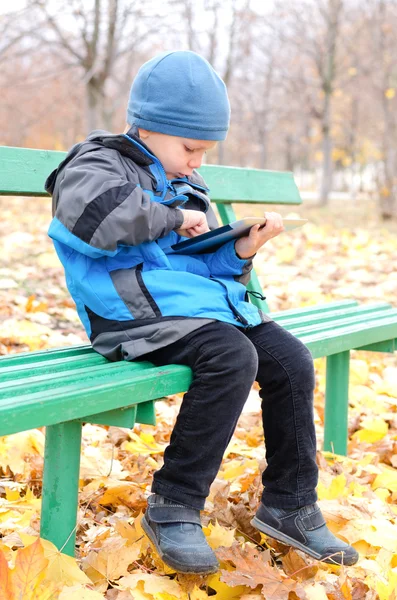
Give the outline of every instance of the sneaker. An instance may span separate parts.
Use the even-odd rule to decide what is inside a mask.
[[[303,551],[310,556],[316,559],[330,564],[343,565],[353,565],[358,561],[359,555],[355,549],[332,534],[326,524],[320,509],[316,503],[297,509],[284,509],[266,506],[262,502],[251,524],[262,532],[283,543]]]
[[[215,573],[219,567],[218,561],[213,551],[208,544],[202,529],[199,510],[175,502],[157,494],[153,494],[148,499],[148,507],[141,523],[144,531],[152,543],[162,560],[169,566],[179,572],[185,573],[204,574]]]

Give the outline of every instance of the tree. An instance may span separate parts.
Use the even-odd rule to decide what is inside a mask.
[[[298,4],[294,2],[276,4],[276,16],[275,23],[286,60],[294,62],[295,72],[288,71],[287,78],[291,86],[291,93],[295,93],[299,88],[299,93],[307,104],[312,117],[319,122],[321,134],[322,164],[322,175],[320,189],[320,202],[326,205],[332,186],[332,138],[331,134],[332,122],[332,100],[338,74],[338,65],[340,58],[338,47],[343,16],[343,0],[304,0]]]
[[[42,17],[43,25],[36,34],[43,43],[59,51],[68,62],[83,71],[82,79],[85,87],[87,114],[87,130],[93,130],[104,123],[111,124],[112,109],[107,88],[115,70],[116,65],[142,50],[143,42],[148,42],[151,30],[143,26],[150,13],[150,8],[141,0],[129,2],[122,0],[91,0],[90,6],[82,0],[72,0],[66,5],[55,5],[49,0],[29,0],[31,9],[36,11]],[[123,82],[124,88],[132,82]]]
[[[372,30],[373,55],[377,57],[376,65],[372,63],[370,71],[372,82],[381,106],[382,124],[381,138],[382,156],[382,171],[379,183],[379,194],[381,214],[382,218],[387,219],[397,216],[397,150],[396,146],[397,134],[396,104],[397,70],[395,59],[397,51],[396,31],[397,23],[397,4],[392,0],[374,0],[373,9],[369,23]]]

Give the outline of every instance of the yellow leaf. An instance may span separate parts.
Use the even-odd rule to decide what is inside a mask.
[[[212,588],[216,591],[216,600],[236,600],[240,599],[243,594],[249,592],[249,588],[242,586],[238,586],[230,587],[225,583],[220,580],[220,573],[217,573],[208,577],[207,582],[208,586]]]
[[[377,411],[380,403],[381,405],[381,412],[385,411],[384,410],[384,404],[378,402],[378,394],[371,388],[367,386],[359,384],[357,384],[349,387],[349,400],[354,407],[362,408],[362,407]]]
[[[153,596],[153,600],[177,600],[178,597],[171,595],[166,592],[155,592],[151,595]]]
[[[94,569],[104,576],[108,580],[113,581],[119,579],[123,574],[127,573],[129,565],[130,565],[139,558],[141,545],[140,544],[130,545],[126,545],[127,540],[120,537],[111,539],[110,542],[114,542],[112,548],[109,543],[101,549],[100,552],[91,552],[87,558],[87,563]]]
[[[346,538],[350,543],[354,543],[363,540],[372,546],[386,550],[397,554],[397,525],[392,523],[385,518],[380,517],[369,520],[363,519],[356,519],[352,521],[340,531],[340,535]]]
[[[133,432],[130,432],[129,435],[135,441],[126,441],[121,444],[121,449],[135,454],[146,455],[154,454],[163,453],[163,452],[167,444],[159,444],[154,440],[153,436],[143,433],[139,436]]]
[[[17,490],[12,490],[8,488],[6,490],[6,500],[9,502],[13,502],[18,500],[21,499],[20,492]]]
[[[365,385],[369,378],[369,367],[367,362],[363,360],[359,359],[351,359],[350,364],[349,380],[352,385],[356,385],[357,384],[361,385]]]
[[[347,600],[352,600],[352,596],[351,589],[346,573],[342,572],[341,576],[339,578],[339,582],[340,588],[344,598]]]
[[[208,595],[204,590],[200,590],[196,585],[190,594],[190,600],[205,600],[210,597]]]
[[[46,341],[51,332],[49,327],[26,320],[8,319],[2,323],[0,339],[9,339],[11,343],[24,344],[28,346],[30,350],[36,350],[42,348],[46,345]]]
[[[62,591],[59,596],[59,600],[103,600],[104,595],[80,585],[77,586],[64,587]]]
[[[389,396],[393,398],[397,398],[397,368],[389,367],[384,370],[384,379],[376,386],[376,390],[378,394],[384,394]]]
[[[391,88],[388,88],[385,92],[385,97],[388,99],[393,99],[395,96],[395,89]]]
[[[328,600],[328,597],[322,584],[320,583],[315,583],[304,587],[307,599],[308,600]]]
[[[98,500],[99,504],[104,505],[124,504],[126,502],[132,497],[136,497],[136,490],[131,484],[131,482],[127,482],[111,487],[110,486]]]
[[[18,534],[24,546],[26,547],[32,544],[38,539],[38,534],[37,536],[33,536],[25,533],[23,531],[19,531]]]
[[[276,259],[278,263],[287,263],[287,264],[291,263],[295,260],[296,256],[296,252],[294,247],[291,245],[286,245],[280,249],[276,252]]]
[[[118,519],[114,524],[114,528],[122,537],[127,539],[128,544],[134,544],[142,538],[142,530],[140,527],[140,519],[135,522],[131,525],[127,520]]]
[[[320,500],[333,500],[338,498],[342,496],[346,493],[346,476],[342,473],[332,479],[331,485],[327,487],[320,482],[318,488],[318,494]]]
[[[391,600],[395,598],[394,594],[397,588],[397,569],[390,569],[382,576],[372,574],[364,580],[368,586],[376,591],[379,597],[379,600]]]
[[[91,582],[87,576],[82,572],[74,558],[64,554],[59,551],[56,546],[47,540],[41,539],[41,543],[44,549],[44,554],[48,562],[48,566],[46,574],[46,581],[50,581],[55,582],[64,586],[71,586],[79,583],[82,584],[90,584]]]
[[[8,465],[14,474],[23,474],[27,473],[28,465],[26,462],[26,455],[44,455],[44,434],[38,430],[32,430],[10,435],[4,438],[0,438],[0,465],[5,470]]]
[[[143,591],[147,594],[167,594],[175,598],[180,598],[184,595],[182,589],[177,582],[166,577],[153,574],[134,571],[130,574],[120,579],[118,583],[121,589],[131,591],[135,596],[135,591],[139,584],[143,581]]]
[[[397,470],[390,467],[384,466],[382,474],[378,474],[372,484],[372,489],[376,490],[378,488],[385,488],[393,492],[397,492]]]
[[[211,522],[208,527],[204,527],[203,530],[206,536],[208,543],[212,549],[216,549],[220,547],[229,547],[233,544],[234,538],[235,529],[229,530],[219,525],[217,521],[214,526]]]
[[[240,476],[245,474],[249,469],[258,470],[258,463],[256,459],[242,461],[236,459],[226,463],[224,469],[220,472],[220,476],[224,479],[234,479]]]
[[[0,550],[0,598],[6,600],[12,600],[12,598],[11,573],[4,553]]]
[[[362,442],[366,442],[370,443],[378,441],[384,438],[388,431],[388,425],[383,419],[379,418],[367,418],[362,420],[362,429],[354,433],[352,437]]]
[[[387,501],[390,496],[390,491],[384,488],[377,488],[374,493],[384,502],[388,502]]]
[[[13,589],[16,599],[31,600],[37,597],[35,590],[43,580],[46,574],[46,570],[49,561],[44,556],[44,550],[38,538],[33,544],[23,549],[17,550],[15,567],[11,573],[11,578]]]

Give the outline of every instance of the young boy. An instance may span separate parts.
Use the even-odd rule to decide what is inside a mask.
[[[167,255],[163,250],[184,237],[193,237],[217,226],[205,183],[196,170],[200,166],[205,152],[227,137],[230,109],[225,85],[207,61],[193,52],[166,52],[143,64],[133,83],[127,111],[128,127],[121,136],[97,130],[72,148],[66,158],[49,177],[45,187],[53,196],[54,218],[48,230],[65,269],[67,284],[94,349],[111,360],[147,359],[157,365],[177,363],[190,366],[195,376],[182,404],[161,469],[156,473],[142,526],[164,561],[181,573],[215,573],[218,563],[201,530],[200,513],[253,382],[259,382],[268,465],[263,475],[264,489],[261,504],[252,522],[259,530],[320,560],[337,564],[355,564],[358,552],[331,534],[316,503],[317,468],[313,407],[314,372],[311,355],[304,345],[249,302],[246,290],[254,254],[265,243],[284,229],[279,214],[267,211],[265,228],[253,227],[249,235],[205,255]]]

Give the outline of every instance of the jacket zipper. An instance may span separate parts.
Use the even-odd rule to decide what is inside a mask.
[[[155,156],[150,153],[141,145],[126,134],[123,134],[124,137],[137,146],[138,146],[143,153],[151,158],[160,169],[163,176],[163,186],[164,192],[162,193],[161,200],[164,200],[168,188],[172,192],[174,192],[172,186],[168,180],[167,181],[166,173],[160,161]]]
[[[235,316],[235,320],[236,320],[244,325],[247,329],[251,329],[252,327],[249,323],[249,322],[236,308],[230,299],[227,287],[223,282],[210,275],[210,279],[211,279],[219,283],[223,286],[226,291],[226,297],[228,304],[232,311]]]

